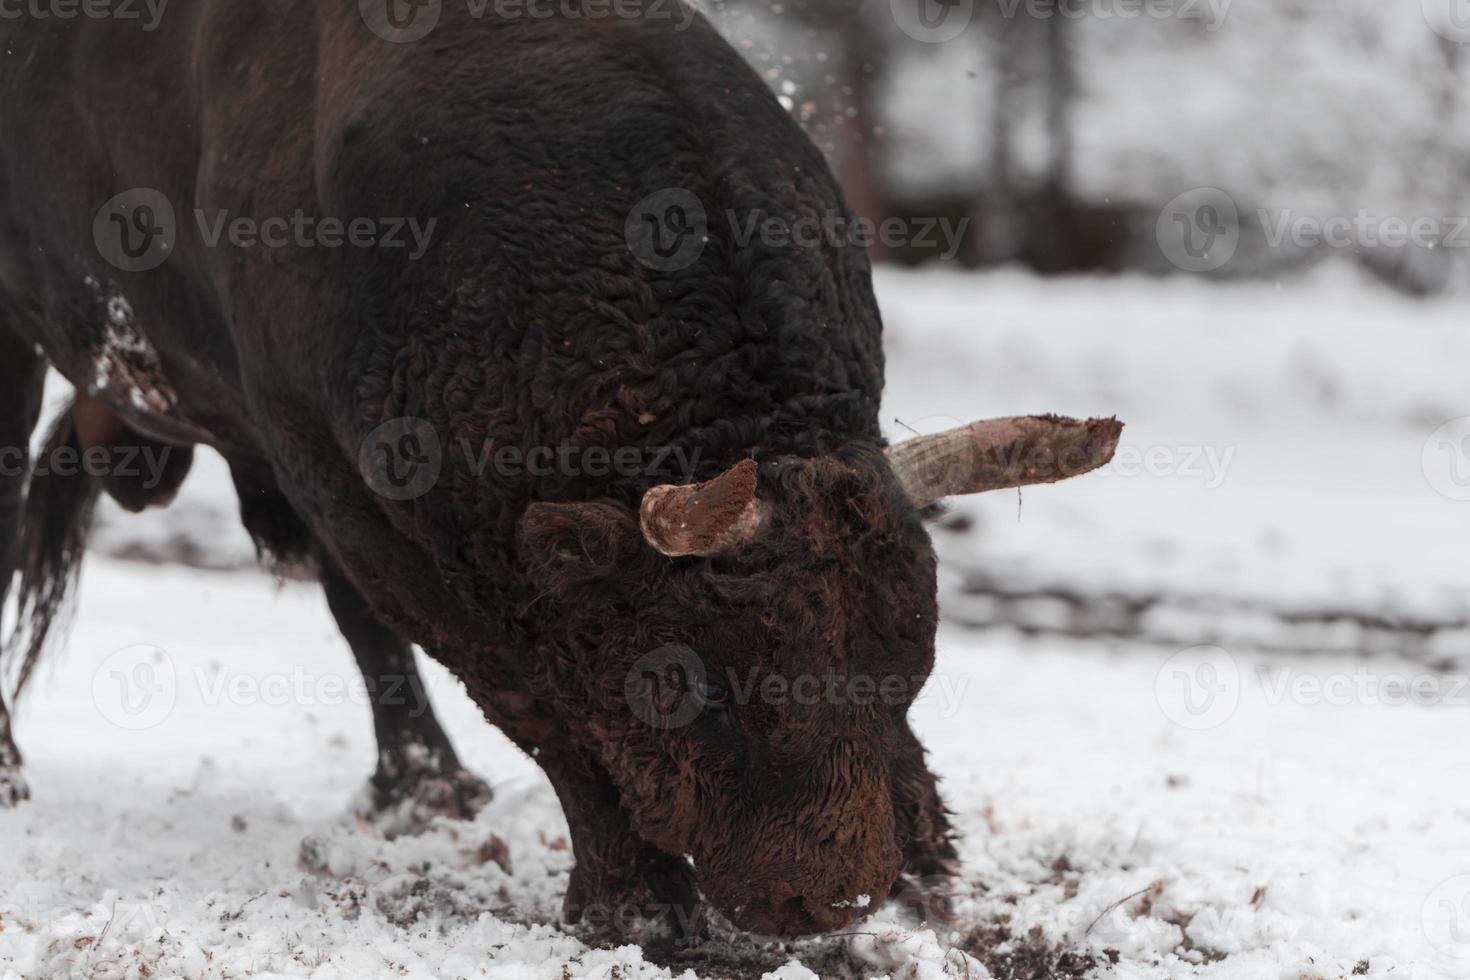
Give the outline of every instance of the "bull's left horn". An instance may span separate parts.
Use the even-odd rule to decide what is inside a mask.
[[[1056,482],[1095,470],[1113,459],[1124,425],[1115,419],[1078,420],[1051,415],[981,421],[939,434],[912,439],[890,447],[886,454],[898,479],[915,507],[926,507],[946,497]]]
[[[735,551],[758,536],[770,516],[768,506],[757,497],[758,463],[747,458],[711,481],[691,486],[661,485],[647,490],[641,502],[641,526],[644,537],[653,548],[669,557],[712,557]]]

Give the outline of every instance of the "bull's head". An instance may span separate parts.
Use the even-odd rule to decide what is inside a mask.
[[[813,459],[744,460],[706,484],[648,489],[638,514],[612,504],[536,504],[521,522],[521,548],[543,594],[559,602],[559,697],[576,704],[582,729],[638,834],[668,855],[689,857],[702,894],[739,926],[760,932],[794,935],[838,929],[890,895],[910,841],[924,832],[921,794],[933,786],[906,720],[907,710],[932,669],[937,615],[934,553],[920,518],[921,510],[949,495],[1054,481],[1093,469],[1110,459],[1122,427],[1113,421],[1078,422],[1047,417],[984,423],[883,449],[860,447]]]

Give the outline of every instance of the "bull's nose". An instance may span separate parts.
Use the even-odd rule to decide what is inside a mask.
[[[838,907],[797,896],[782,901],[774,910],[774,920],[778,923],[776,931],[786,936],[802,936],[836,931],[848,925],[857,918],[858,911],[847,907]]]
[[[834,932],[847,926],[865,913],[861,910],[847,903],[837,904],[827,904],[809,900],[804,902],[804,912],[814,927],[813,931],[825,933]]]
[[[768,884],[767,901],[743,908],[735,917],[737,925],[755,932],[792,937],[797,937],[837,931],[850,924],[863,911],[846,902],[829,903],[801,892],[791,883],[778,881]]]

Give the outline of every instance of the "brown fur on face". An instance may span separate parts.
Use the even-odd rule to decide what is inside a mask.
[[[901,852],[914,832],[911,770],[898,771],[901,746],[911,741],[903,715],[932,668],[936,610],[933,553],[924,531],[875,449],[810,460],[769,462],[761,467],[761,492],[772,501],[772,522],[760,539],[737,555],[721,559],[668,559],[641,540],[634,515],[611,504],[534,506],[522,526],[522,548],[556,604],[557,637],[558,696],[579,706],[582,741],[593,745],[638,835],[668,855],[689,857],[703,895],[740,927],[766,933],[799,934],[838,929],[885,899],[901,872]],[[666,713],[651,717],[628,693],[642,683]]]

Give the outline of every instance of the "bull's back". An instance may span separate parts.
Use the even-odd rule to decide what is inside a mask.
[[[446,432],[523,445],[584,441],[705,446],[709,468],[750,447],[805,434],[808,449],[875,432],[882,363],[865,259],[854,249],[807,249],[733,240],[753,220],[836,216],[843,204],[823,160],[752,73],[706,24],[663,2],[637,18],[508,18],[447,2],[435,30],[413,43],[391,43],[371,31],[356,0],[173,0],[155,27],[93,20],[0,22],[11,55],[0,66],[7,210],[0,284],[74,381],[85,385],[123,297],[190,416],[217,435],[273,453],[297,433],[263,432],[262,407],[279,405],[308,436],[347,448],[386,413],[426,415]],[[300,216],[435,223],[426,255],[382,248],[244,247],[207,240],[230,220]],[[174,206],[175,238],[160,268],[134,272],[110,266],[92,246],[98,209],[127,188],[155,189]],[[629,222],[671,192],[693,195],[709,218],[709,244],[684,268],[655,268],[628,246]]]
[[[143,4],[113,5],[111,17],[27,16],[0,20],[0,39],[10,56],[0,61],[0,124],[8,137],[0,147],[0,195],[5,219],[0,231],[0,300],[8,325],[45,348],[53,363],[82,391],[110,400],[132,421],[182,438],[207,437],[240,449],[255,448],[226,293],[218,288],[215,263],[194,232],[202,168],[219,119],[210,111],[213,53],[221,50],[221,13],[286,6],[175,0],[153,15]],[[167,399],[137,397],[139,385],[166,393]],[[242,165],[236,177],[243,186],[254,178]]]

